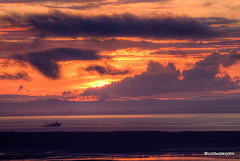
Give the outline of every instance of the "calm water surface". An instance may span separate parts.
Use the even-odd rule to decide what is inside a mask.
[[[57,131],[240,131],[240,114],[158,114],[152,115],[108,115],[68,116],[31,116],[9,117],[0,117],[0,131],[32,132]],[[46,123],[51,123],[56,121],[61,122],[63,126],[59,127],[40,127]]]

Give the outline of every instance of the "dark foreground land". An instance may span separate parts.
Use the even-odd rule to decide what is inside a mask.
[[[84,154],[91,153],[137,153],[141,152],[145,153],[152,152],[150,153],[159,152],[190,152],[219,151],[231,151],[235,152],[240,151],[240,132],[48,132],[32,133],[10,132],[0,132],[0,152],[23,152],[29,151],[33,153],[37,152],[60,151],[68,153],[80,153]]]

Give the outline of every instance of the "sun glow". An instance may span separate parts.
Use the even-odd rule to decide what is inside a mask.
[[[105,85],[109,84],[112,82],[104,81],[93,81],[95,82],[90,82],[89,85],[94,88],[97,87],[101,87]]]

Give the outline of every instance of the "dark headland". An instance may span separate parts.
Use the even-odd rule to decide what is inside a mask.
[[[40,132],[36,133],[16,132],[0,132],[0,152],[18,152],[31,151],[32,153],[36,152],[59,151],[75,153],[84,153],[82,154],[91,153],[137,153],[141,152],[145,153],[152,152],[150,153],[159,152],[190,152],[219,151],[240,151],[240,132],[169,132],[147,132],[140,131],[142,132]]]

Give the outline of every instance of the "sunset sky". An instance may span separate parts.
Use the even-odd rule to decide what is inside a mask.
[[[91,112],[95,114],[108,112],[115,108],[114,113],[145,113],[166,112],[168,107],[174,107],[178,105],[185,108],[184,112],[201,112],[201,109],[193,110],[197,107],[202,108],[206,112],[218,111],[218,107],[224,107],[219,111],[231,113],[238,110],[240,94],[240,11],[240,0],[234,0],[90,0],[0,0],[0,112],[11,115],[11,108],[18,112],[18,107],[25,108],[35,105],[34,112],[46,105],[51,112],[58,107],[63,111],[86,110],[92,107]],[[185,107],[194,108],[188,111]],[[149,106],[154,108],[148,111]],[[167,112],[176,112],[172,109]],[[136,108],[141,105],[140,109]]]

